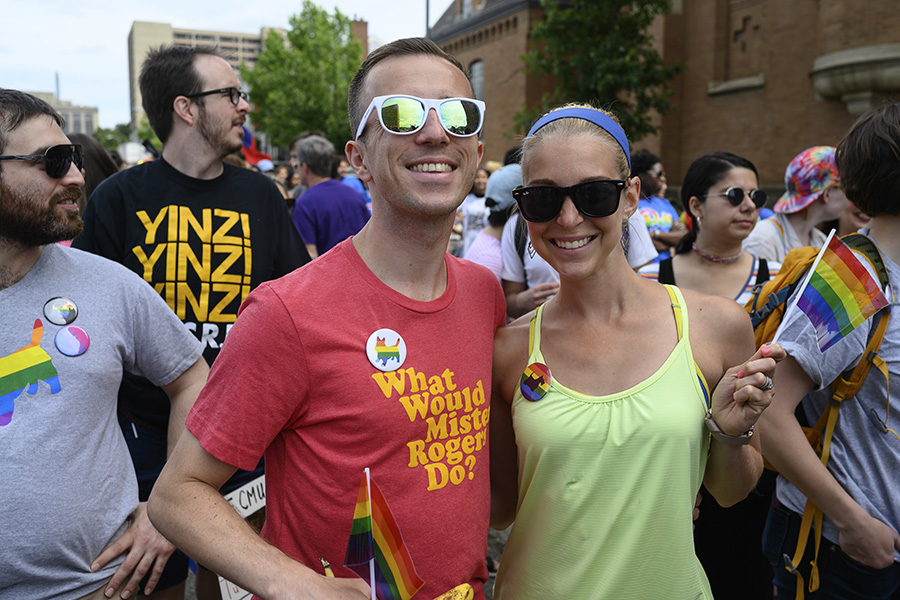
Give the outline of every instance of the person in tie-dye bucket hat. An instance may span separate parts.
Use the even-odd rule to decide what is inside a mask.
[[[759,222],[742,244],[745,251],[770,261],[782,262],[786,254],[792,249],[805,246],[821,247],[827,236],[815,226],[820,223],[837,218],[849,202],[840,188],[840,177],[835,161],[835,148],[831,146],[815,146],[805,150],[791,160],[785,172],[785,192],[774,205],[775,215],[769,219]]]

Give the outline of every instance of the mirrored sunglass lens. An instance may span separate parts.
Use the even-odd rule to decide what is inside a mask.
[[[385,101],[382,106],[381,113],[381,119],[384,126],[389,130],[400,133],[406,133],[414,131],[421,126],[424,120],[424,106],[416,100],[409,98],[392,98]]]
[[[462,100],[452,100],[440,104],[440,117],[444,126],[450,133],[462,136],[474,134],[477,131],[479,123],[479,110],[475,103]]]

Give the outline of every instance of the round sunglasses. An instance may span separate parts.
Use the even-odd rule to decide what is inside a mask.
[[[466,98],[426,99],[405,95],[376,96],[371,102],[359,124],[355,139],[359,139],[363,132],[370,114],[375,112],[380,123],[386,131],[399,135],[409,135],[417,132],[424,126],[429,110],[435,109],[444,130],[457,137],[466,137],[477,135],[483,124],[485,105],[482,101]]]
[[[25,155],[0,155],[0,160],[16,160],[41,161],[44,169],[48,176],[55,179],[59,179],[65,176],[68,172],[73,162],[80,171],[84,165],[84,157],[81,146],[76,144],[66,144],[49,147],[43,154]]]
[[[621,192],[627,181],[605,179],[585,182],[568,187],[548,186],[521,186],[511,190],[524,220],[532,222],[544,222],[552,220],[559,214],[566,197],[570,197],[578,210],[587,217],[598,218],[612,215],[618,209]]]
[[[743,201],[746,194],[758,209],[764,206],[767,200],[767,193],[759,189],[746,191],[738,187],[730,187],[723,193],[711,194],[707,194],[706,197],[715,196],[724,196],[732,206],[739,206]]]

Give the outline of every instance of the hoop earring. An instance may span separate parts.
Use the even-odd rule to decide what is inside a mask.
[[[628,224],[628,220],[622,221],[622,233],[620,241],[623,251],[627,254],[629,246],[630,240],[630,236]]]

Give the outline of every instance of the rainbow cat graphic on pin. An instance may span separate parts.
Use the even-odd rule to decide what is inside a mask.
[[[389,346],[385,343],[385,339],[381,337],[378,337],[375,344],[375,350],[378,360],[381,360],[383,365],[386,365],[388,360],[393,359],[400,360],[399,342]]]
[[[32,395],[37,392],[40,379],[49,384],[52,395],[61,391],[57,370],[53,365],[50,357],[40,346],[43,330],[41,319],[36,319],[34,324],[31,341],[28,345],[15,352],[6,356],[0,357],[0,427],[11,423],[15,400],[25,391]]]

